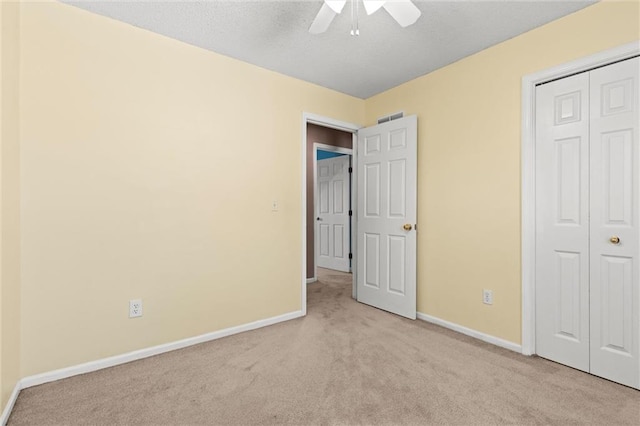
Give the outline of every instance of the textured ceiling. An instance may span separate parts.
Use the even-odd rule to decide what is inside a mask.
[[[252,1],[168,1],[164,0],[120,1],[90,0],[63,2],[225,55],[364,99],[430,72],[491,46],[595,3],[591,0],[486,1],[480,0],[414,1],[423,14],[413,26],[402,29],[383,8],[369,17],[360,3],[359,37],[350,36],[351,16],[349,3],[336,18],[325,34],[310,35],[307,30],[323,2],[315,0],[301,1],[264,0]]]

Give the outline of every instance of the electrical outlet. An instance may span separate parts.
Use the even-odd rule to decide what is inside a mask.
[[[483,303],[488,305],[492,305],[493,303],[493,294],[492,290],[483,289]]]
[[[132,318],[136,317],[140,317],[143,315],[143,311],[142,300],[140,299],[134,299],[129,301],[129,317]]]

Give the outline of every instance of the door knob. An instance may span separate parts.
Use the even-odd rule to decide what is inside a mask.
[[[610,242],[613,244],[617,244],[616,245],[620,243],[620,238],[617,236],[613,236],[610,238]]]
[[[406,224],[402,226],[405,231],[410,231],[412,229],[412,225],[410,224]]]
[[[317,221],[321,221],[323,220],[319,217],[317,217],[316,219]]]

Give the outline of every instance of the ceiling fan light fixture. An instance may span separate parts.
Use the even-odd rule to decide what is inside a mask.
[[[422,13],[411,0],[362,0],[368,15],[370,15],[383,7],[401,27],[406,27],[415,23]],[[348,0],[324,0],[321,9],[317,14],[309,29],[310,34],[320,34],[326,31],[336,15],[342,12]],[[351,0],[352,35],[359,35],[358,14],[358,5],[360,0]]]

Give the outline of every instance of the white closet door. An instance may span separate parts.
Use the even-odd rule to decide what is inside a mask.
[[[584,371],[589,371],[589,115],[588,111],[589,75],[585,73],[539,86],[536,91],[536,308],[536,351],[539,355]]]
[[[590,73],[591,159],[591,267],[590,281],[591,301],[591,373],[630,386],[640,388],[640,315],[639,256],[640,234],[639,219],[640,193],[638,168],[640,164],[639,128],[640,114],[638,107],[640,89],[639,74],[639,59],[635,58],[595,70]]]

